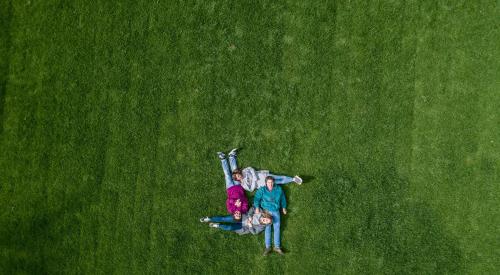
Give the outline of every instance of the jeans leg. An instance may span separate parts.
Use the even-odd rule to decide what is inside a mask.
[[[265,229],[265,246],[266,248],[270,248],[271,246],[271,225],[267,225]]]
[[[278,175],[268,174],[271,176],[275,179],[275,184],[287,184],[293,182],[293,177],[291,177],[283,175]]]
[[[232,179],[232,176],[230,171],[229,168],[227,159],[222,159],[221,162],[224,173],[226,185],[226,189],[228,189],[234,185],[235,185]]]
[[[229,161],[230,167],[232,172],[236,170],[238,168],[237,163],[237,159],[236,155],[230,155],[229,157]]]
[[[233,216],[229,215],[227,216],[217,216],[211,217],[209,218],[211,222],[218,222],[216,223],[223,222],[231,223],[235,222],[233,218]]]
[[[274,247],[276,248],[280,248],[280,213],[279,211],[277,212],[272,212],[273,221],[274,235]]]
[[[220,229],[228,231],[234,231],[238,230],[242,228],[242,223],[240,222],[232,224],[220,224],[219,227]]]

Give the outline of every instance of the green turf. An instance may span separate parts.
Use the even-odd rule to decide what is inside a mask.
[[[500,9],[497,1],[336,1],[325,3],[297,1],[121,1],[19,1],[2,0],[0,8],[0,273],[56,273],[281,274],[383,274],[498,274],[500,253],[500,82]],[[287,255],[262,258],[263,236],[240,236],[215,230],[197,222],[200,216],[225,213],[223,176],[215,152],[241,146],[240,163],[281,173],[303,175],[310,179],[302,186],[288,186],[289,215],[284,217],[282,240]]]

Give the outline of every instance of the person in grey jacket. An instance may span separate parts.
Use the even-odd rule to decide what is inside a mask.
[[[300,185],[304,181],[298,176],[293,177],[282,175],[277,175],[271,174],[269,170],[257,170],[252,167],[247,167],[243,169],[239,169],[237,165],[237,148],[234,149],[229,152],[229,160],[233,178],[233,180],[239,182],[244,189],[251,192],[257,189],[266,185],[265,182],[266,177],[271,176],[274,178],[276,184],[280,185],[294,182]]]
[[[268,225],[272,223],[272,217],[269,213],[265,212],[255,213],[255,208],[251,207],[247,213],[242,215],[242,219],[240,221],[236,221],[232,215],[224,216],[205,217],[200,219],[200,222],[210,222],[209,226],[213,228],[217,228],[228,231],[232,231],[240,235],[242,235],[250,233],[256,235],[263,231],[266,227]]]

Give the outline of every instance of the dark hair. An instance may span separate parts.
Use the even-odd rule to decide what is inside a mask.
[[[232,172],[232,176],[233,180],[236,180],[236,175],[242,175],[242,170],[238,168],[236,169]]]
[[[242,217],[241,211],[240,213],[240,217],[238,218],[236,218],[236,213],[237,212],[233,213],[233,215],[232,215],[234,220],[237,221],[241,221]]]
[[[273,176],[268,176],[265,178],[265,182],[269,181],[267,180],[272,180],[274,183],[275,180]]]

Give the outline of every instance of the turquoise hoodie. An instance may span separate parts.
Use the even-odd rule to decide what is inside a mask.
[[[274,185],[272,191],[269,191],[266,186],[260,187],[256,192],[254,199],[254,208],[261,208],[265,209],[269,211],[279,211],[280,207],[282,208],[286,208],[286,200],[284,192],[280,186]]]

